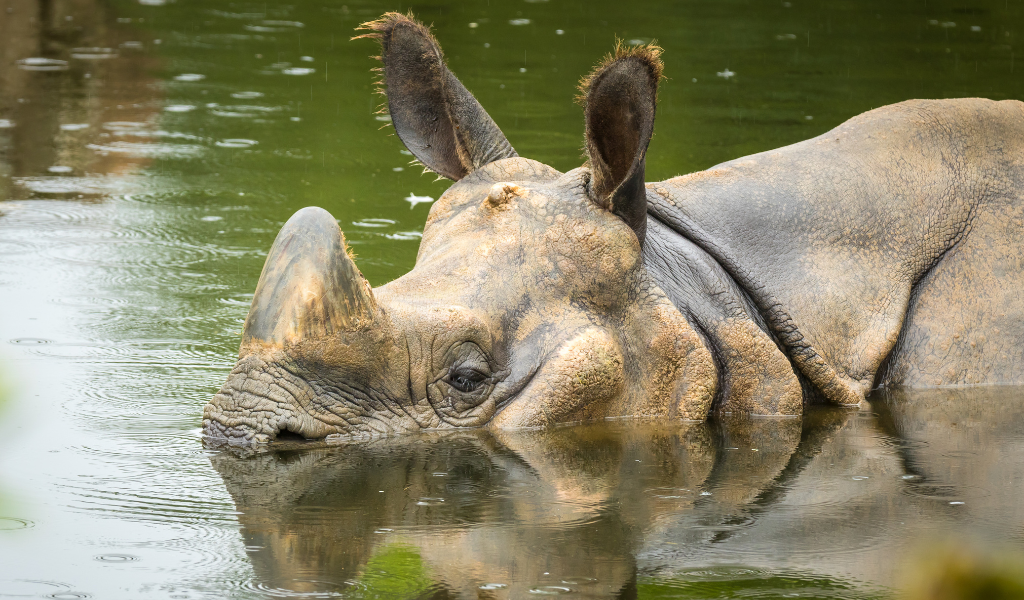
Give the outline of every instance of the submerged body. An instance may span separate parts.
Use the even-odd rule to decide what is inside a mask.
[[[447,427],[531,427],[623,416],[703,420],[716,411],[798,417],[806,402],[858,403],[874,385],[955,385],[1023,382],[1024,299],[1018,295],[1024,274],[1019,252],[1024,234],[1024,104],[973,99],[907,102],[868,112],[817,138],[660,183],[644,184],[644,161],[653,126],[660,61],[655,46],[617,51],[582,83],[589,164],[564,174],[517,154],[490,118],[445,66],[439,46],[423,25],[393,13],[366,25],[381,42],[390,113],[399,137],[422,163],[457,182],[432,207],[413,271],[373,291],[356,269],[333,217],[321,209],[303,209],[285,225],[271,249],[246,324],[238,365],[203,413],[206,435],[244,443],[272,441],[283,430],[309,438],[369,436]]]

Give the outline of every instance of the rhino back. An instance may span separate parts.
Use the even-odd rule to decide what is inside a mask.
[[[1024,228],[1021,202],[1024,191],[1024,104],[1015,101],[961,100],[914,100],[869,111],[816,138],[787,147],[731,161],[708,170],[651,185],[650,215],[707,252],[746,293],[777,341],[805,377],[832,403],[858,403],[875,382],[882,365],[885,383],[925,384],[1019,382],[1023,361],[1016,349],[1023,338],[1024,299],[1017,294],[1024,272],[1019,255]],[[968,330],[984,336],[982,345],[964,334]]]

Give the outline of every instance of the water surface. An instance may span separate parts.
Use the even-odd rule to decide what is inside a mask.
[[[880,394],[860,410],[820,409],[802,421],[725,419],[704,425],[617,422],[531,433],[426,435],[351,446],[294,446],[251,457],[203,446],[199,434],[202,407],[232,368],[244,319],[267,250],[282,222],[303,205],[322,205],[338,218],[369,281],[379,286],[411,268],[429,205],[447,186],[416,168],[377,110],[371,42],[349,42],[356,24],[410,5],[372,2],[235,3],[193,1],[3,0],[0,17],[0,597],[190,598],[599,597],[885,597],[902,584],[910,557],[934,541],[971,539],[984,548],[1024,549],[1024,520],[1018,495],[1024,476],[1024,394],[1015,388]],[[616,40],[660,41],[667,64],[647,173],[653,181],[818,135],[863,110],[912,97],[1024,98],[1019,51],[1024,19],[1021,2],[692,2],[634,4],[549,1],[414,3],[415,14],[434,25],[453,69],[482,102],[521,154],[566,170],[581,164],[582,117],[571,101],[576,83]]]

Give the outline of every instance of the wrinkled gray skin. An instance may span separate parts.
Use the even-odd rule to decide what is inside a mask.
[[[308,438],[377,436],[423,429],[459,427],[533,427],[622,416],[702,420],[717,411],[798,417],[807,401],[858,404],[873,386],[922,386],[1021,383],[1024,378],[1024,267],[1020,254],[1024,230],[1024,103],[975,99],[907,102],[870,111],[817,138],[659,183],[643,184],[644,158],[653,128],[660,64],[658,48],[618,49],[582,83],[588,165],[563,174],[517,154],[482,108],[444,65],[441,49],[425,27],[393,12],[365,26],[381,44],[389,109],[398,135],[420,161],[457,182],[431,208],[414,270],[395,281],[372,291],[349,257],[335,220],[322,209],[304,208],[285,225],[271,249],[247,321],[237,366],[204,411],[204,433],[235,443],[264,443],[286,431]]]

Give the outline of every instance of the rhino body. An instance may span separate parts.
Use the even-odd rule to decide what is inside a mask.
[[[799,417],[806,403],[858,404],[874,386],[926,386],[1024,383],[1024,267],[1020,254],[1024,228],[1024,103],[975,99],[906,102],[870,111],[817,138],[659,183],[644,183],[644,161],[653,126],[661,63],[657,47],[618,48],[581,83],[588,163],[565,174],[518,155],[488,115],[445,65],[440,48],[425,26],[394,12],[364,26],[381,42],[389,112],[399,136],[421,163],[456,182],[432,207],[413,271],[373,291],[357,270],[334,218],[320,208],[302,209],[285,225],[271,249],[249,314],[237,365],[203,413],[206,436],[244,443],[266,443],[285,431],[308,438],[357,437],[450,427],[534,427],[623,416],[702,420],[717,412]]]

